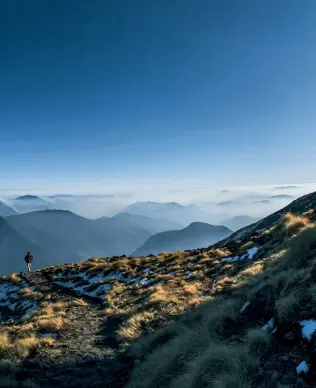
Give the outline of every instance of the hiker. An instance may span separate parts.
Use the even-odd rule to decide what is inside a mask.
[[[33,258],[33,257],[30,252],[27,252],[27,254],[24,259],[27,264],[27,269],[29,274],[31,271],[31,265]]]

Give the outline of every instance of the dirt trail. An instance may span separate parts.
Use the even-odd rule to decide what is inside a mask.
[[[127,357],[121,357],[121,353],[117,346],[114,333],[118,323],[107,319],[103,313],[104,307],[96,299],[79,296],[74,292],[58,286],[52,283],[49,273],[42,272],[29,275],[25,279],[38,291],[52,294],[52,302],[64,302],[68,304],[66,317],[68,322],[61,330],[53,347],[38,349],[25,363],[25,367],[29,374],[41,388],[64,387],[98,388],[111,387],[123,387],[126,380],[129,367]],[[85,299],[86,306],[77,306],[70,303],[79,298]]]

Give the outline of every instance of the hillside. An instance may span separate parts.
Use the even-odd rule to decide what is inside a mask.
[[[107,256],[129,254],[149,238],[151,234],[146,230],[137,226],[132,227],[129,225],[118,228],[110,220],[90,220],[79,216],[69,211],[59,210],[46,210],[27,213],[6,218],[7,223],[29,241],[42,246],[48,252],[56,258],[50,264],[59,264],[67,262],[73,262],[95,256]]]
[[[237,240],[253,233],[259,232],[263,230],[271,227],[280,220],[283,215],[289,212],[299,215],[308,210],[316,208],[316,192],[308,194],[297,199],[290,203],[290,204],[267,217],[255,223],[245,227],[239,230],[217,245],[224,245],[229,242]]]
[[[14,275],[0,279],[0,327],[1,387],[48,387],[181,388],[225,388],[308,387],[316,385],[316,360],[315,355],[316,321],[315,277],[316,261],[316,213],[313,203],[316,192],[300,199],[301,210],[295,204],[296,215],[281,210],[277,221],[274,216],[261,221],[270,226],[255,232],[244,233],[240,238],[208,248],[161,254],[154,257],[132,258],[122,257],[110,258],[97,258],[76,264],[57,266],[37,271],[27,278]]]
[[[15,215],[19,213],[11,207],[7,205],[7,204],[2,201],[0,201],[0,216],[3,217],[13,215]]]
[[[31,250],[38,259],[35,265],[38,268],[49,265],[51,261],[52,257],[42,248],[39,245],[32,243],[23,237],[7,223],[4,219],[0,217],[0,274],[7,274],[11,272],[25,270],[25,265],[24,258],[27,251]]]
[[[230,229],[234,231],[236,231],[244,227],[254,223],[258,221],[260,219],[244,215],[240,215],[242,216],[236,216],[231,218],[225,219],[225,220],[221,222],[221,225],[225,226]]]
[[[143,256],[151,254],[158,254],[162,252],[169,252],[190,249],[207,247],[224,238],[232,233],[231,230],[223,226],[216,226],[204,223],[197,222],[189,224],[189,226],[181,230],[166,231],[152,236],[139,248],[133,253],[133,256]]]

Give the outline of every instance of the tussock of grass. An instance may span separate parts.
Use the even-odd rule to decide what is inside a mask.
[[[46,331],[48,332],[53,331],[57,331],[61,329],[64,323],[63,319],[60,317],[50,317],[52,318],[42,319],[38,319],[35,324],[36,324],[36,327],[41,331]]]
[[[54,344],[55,340],[52,338],[47,337],[45,338],[41,338],[39,341],[40,346],[46,346],[44,347],[52,346]]]
[[[73,301],[73,305],[78,306],[86,306],[88,305],[87,302],[86,302],[82,299],[77,299]]]
[[[53,303],[49,305],[52,308],[53,312],[58,312],[65,311],[66,307],[66,304],[62,302],[55,302],[57,303]]]
[[[9,338],[8,333],[4,332],[5,333],[0,333],[0,352],[7,349],[9,346]]]
[[[26,358],[32,350],[37,348],[40,344],[39,339],[34,335],[30,335],[30,336],[16,340],[12,346],[12,353],[20,358]]]
[[[117,333],[118,334],[118,338],[123,341],[131,341],[137,338],[140,334],[145,326],[150,324],[154,317],[154,314],[149,312],[144,312],[132,316],[129,320],[126,321],[125,326],[121,326]]]
[[[307,226],[311,223],[309,218],[308,217],[298,216],[295,215],[290,213],[288,213],[283,216],[283,222],[284,226],[287,230],[289,235],[296,233],[303,228]]]
[[[8,280],[9,280],[14,283],[18,285],[19,284],[22,282],[21,278],[19,278],[19,276],[15,273],[13,273],[8,276]]]
[[[33,293],[33,291],[29,288],[24,288],[19,291],[22,295],[23,295],[27,297],[28,296],[32,295]]]

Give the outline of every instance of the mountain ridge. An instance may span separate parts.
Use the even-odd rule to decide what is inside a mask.
[[[15,215],[19,213],[13,208],[4,202],[0,200],[0,216],[3,217],[11,215]]]
[[[157,254],[164,251],[169,252],[173,250],[176,251],[198,248],[202,248],[208,246],[222,238],[223,236],[231,234],[231,230],[224,226],[216,226],[201,222],[193,222],[183,229],[179,230],[161,232],[150,237],[143,245],[133,252],[132,256],[142,256],[150,254]]]

